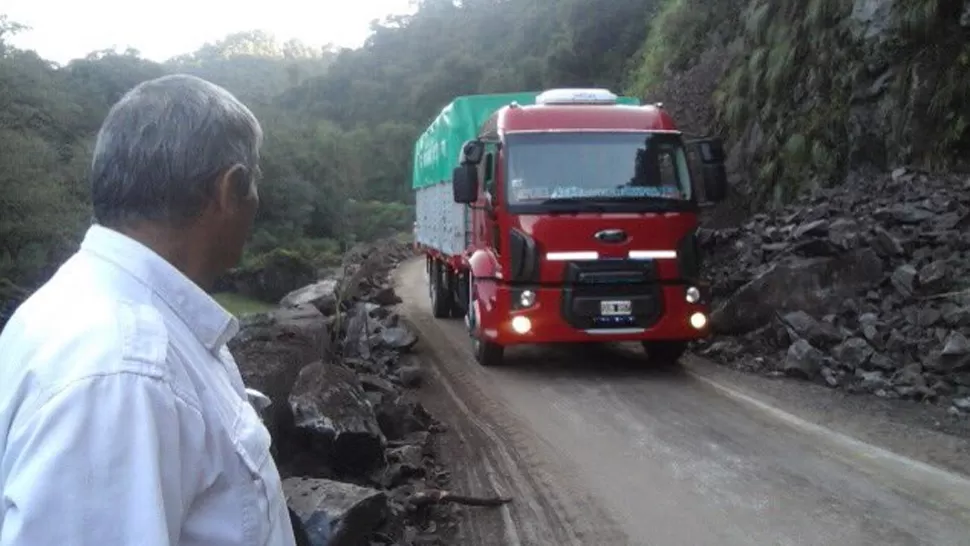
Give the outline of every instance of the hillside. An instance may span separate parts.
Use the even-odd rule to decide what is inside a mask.
[[[733,168],[761,203],[790,201],[798,191],[842,183],[851,170],[870,167],[883,171],[906,165],[933,170],[965,169],[970,148],[970,70],[970,3],[960,0],[751,0],[739,2],[723,0],[671,0],[653,21],[640,61],[631,78],[631,89],[666,103],[695,130],[713,129],[731,139]]]
[[[457,94],[573,86],[603,86],[664,102],[688,132],[724,134],[731,146],[731,166],[738,191],[755,195],[737,202],[761,204],[790,200],[798,190],[840,183],[852,169],[871,167],[885,170],[903,164],[935,169],[963,168],[970,141],[970,104],[964,98],[970,85],[970,4],[960,0],[812,0],[808,2],[753,0],[478,0],[422,0],[414,16],[393,17],[374,25],[368,42],[358,50],[313,49],[294,41],[282,43],[262,31],[241,32],[160,65],[143,59],[135,52],[96,52],[58,68],[29,51],[15,50],[3,41],[20,27],[5,18],[0,25],[0,250],[0,287],[6,295],[34,288],[73,247],[86,221],[84,170],[92,137],[109,105],[136,82],[171,71],[188,71],[224,85],[252,106],[266,127],[264,203],[251,250],[253,257],[283,246],[322,262],[355,240],[366,240],[404,228],[410,224],[408,177],[413,139],[443,104]]]

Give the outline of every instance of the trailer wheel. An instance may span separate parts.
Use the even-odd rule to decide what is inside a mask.
[[[671,367],[679,365],[679,360],[686,351],[688,347],[688,341],[643,341],[642,344],[650,361],[658,365]]]
[[[446,273],[448,279],[446,290],[448,294],[449,308],[449,317],[459,319],[464,317],[465,311],[462,304],[461,292],[459,288],[460,284],[463,280],[461,276],[451,270]]]
[[[453,298],[443,278],[447,273],[440,262],[434,261],[431,267],[431,272],[429,276],[429,283],[431,295],[431,301],[432,315],[436,318],[450,318],[453,305]]]

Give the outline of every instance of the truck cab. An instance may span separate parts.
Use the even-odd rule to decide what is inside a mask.
[[[661,105],[620,104],[617,95],[602,89],[557,89],[538,94],[533,105],[511,103],[496,110],[482,125],[476,137],[465,142],[452,175],[453,201],[468,207],[467,245],[449,281],[456,311],[464,314],[479,362],[488,366],[502,362],[505,346],[528,343],[641,341],[651,357],[664,362],[676,361],[691,340],[707,336],[709,293],[701,278],[701,258],[696,236],[700,206],[723,198],[727,189],[722,147],[718,139],[687,140]]]

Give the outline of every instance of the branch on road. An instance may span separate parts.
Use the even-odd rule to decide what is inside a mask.
[[[423,506],[449,503],[470,506],[497,507],[511,502],[512,498],[502,497],[474,497],[454,494],[450,492],[442,490],[428,490],[411,495],[408,499],[408,502],[416,506]]]

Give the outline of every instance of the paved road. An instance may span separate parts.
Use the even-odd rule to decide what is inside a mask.
[[[803,426],[755,400],[741,401],[710,380],[685,372],[651,370],[634,351],[623,347],[552,347],[516,349],[508,353],[508,366],[486,370],[474,364],[462,321],[431,318],[422,260],[405,263],[397,273],[403,313],[422,336],[421,355],[432,376],[426,401],[451,429],[444,446],[455,457],[454,488],[470,494],[508,494],[516,501],[502,510],[472,509],[464,520],[460,545],[719,545],[862,545],[915,544],[970,545],[970,480],[852,441],[820,427]]]

